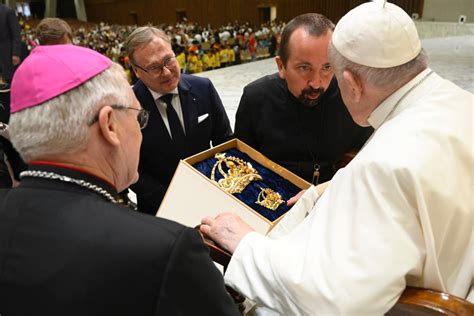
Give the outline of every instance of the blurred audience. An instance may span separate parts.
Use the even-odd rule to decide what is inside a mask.
[[[165,32],[170,39],[173,50],[178,59],[183,73],[195,73],[234,65],[274,56],[278,50],[280,35],[285,23],[274,21],[262,24],[259,28],[255,28],[248,23],[241,24],[236,22],[214,28],[210,25],[205,27],[184,20],[174,25],[163,24],[156,26]],[[22,21],[22,38],[30,50],[37,45],[45,45],[71,43],[96,50],[122,65],[126,69],[130,81],[135,82],[124,46],[124,42],[128,35],[135,30],[138,26],[112,25],[105,23],[94,24],[75,21],[66,21],[56,18],[45,18],[34,28],[34,22]]]

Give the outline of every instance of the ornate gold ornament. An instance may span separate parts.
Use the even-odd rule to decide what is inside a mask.
[[[257,199],[256,203],[264,207],[272,210],[275,211],[284,201],[279,193],[269,188],[261,188],[261,190],[257,198]]]
[[[257,170],[248,162],[236,157],[232,156],[227,157],[225,153],[217,153],[214,157],[218,160],[214,165],[211,172],[211,180],[216,181],[220,187],[230,194],[241,193],[250,182],[262,180],[262,177],[259,175]],[[216,168],[223,177],[217,181],[215,179]],[[225,172],[222,165],[224,162],[228,170]]]

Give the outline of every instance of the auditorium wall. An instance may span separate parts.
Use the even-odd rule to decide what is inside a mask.
[[[422,19],[426,21],[449,22],[458,22],[460,16],[462,15],[466,17],[464,22],[473,23],[474,21],[474,0],[452,0],[448,1],[444,0],[425,0],[425,13]]]
[[[276,18],[283,21],[287,21],[299,14],[310,12],[316,12],[324,14],[335,22],[352,8],[366,1],[362,0],[240,0],[176,0],[172,1],[156,0],[85,0],[88,19],[91,22],[105,21],[110,23],[143,25],[149,23],[157,25],[164,23],[176,23],[183,15],[190,21],[205,25],[209,23],[215,26],[221,25],[230,21],[249,22],[255,26],[269,19],[271,7],[276,7]],[[423,0],[397,0],[392,2],[396,3],[402,7],[410,14],[414,12],[422,14]]]

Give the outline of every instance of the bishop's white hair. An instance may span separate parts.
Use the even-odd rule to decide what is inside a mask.
[[[102,106],[109,104],[119,104],[128,106],[130,102],[129,89],[123,68],[114,62],[109,68],[77,87],[41,104],[12,114],[10,119],[9,130],[11,140],[14,146],[26,162],[52,156],[60,155],[66,153],[71,154],[82,151],[86,148],[89,138],[89,124]]]

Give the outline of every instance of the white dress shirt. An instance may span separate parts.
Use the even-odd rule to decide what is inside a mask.
[[[171,132],[168,120],[166,111],[167,105],[164,101],[160,100],[159,98],[164,95],[164,94],[158,93],[150,89],[149,90],[153,97],[158,110],[169,133],[171,138]],[[175,90],[165,94],[172,94],[173,95],[171,103],[176,112],[183,129],[183,130],[186,135],[186,130],[184,124],[184,120],[183,113],[178,92],[178,88],[173,89]]]

